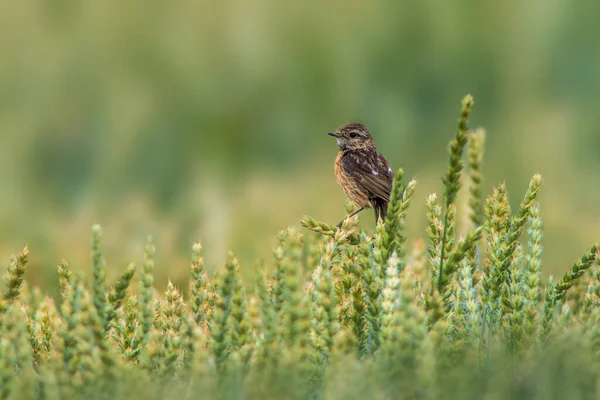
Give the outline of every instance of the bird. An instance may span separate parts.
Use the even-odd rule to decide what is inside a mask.
[[[374,208],[376,224],[384,221],[387,211],[394,174],[386,158],[377,151],[371,134],[365,125],[361,123],[349,123],[332,132],[327,133],[337,139],[338,152],[334,165],[335,176],[338,184],[349,199],[358,209],[346,218],[349,218],[368,208]],[[341,227],[343,220],[336,226]]]

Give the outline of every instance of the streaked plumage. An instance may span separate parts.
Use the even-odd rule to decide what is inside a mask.
[[[387,207],[392,186],[393,173],[385,157],[377,152],[372,138],[367,128],[363,124],[353,123],[342,127],[335,132],[329,134],[337,138],[339,151],[335,163],[335,174],[337,182],[350,200],[361,209],[374,207],[376,222],[383,221],[387,213]]]

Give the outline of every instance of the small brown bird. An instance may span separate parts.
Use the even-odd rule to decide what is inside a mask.
[[[384,220],[387,213],[388,204],[392,187],[393,172],[384,156],[377,152],[373,139],[366,126],[360,123],[351,123],[341,127],[336,131],[327,134],[336,137],[339,151],[335,161],[335,175],[338,183],[347,196],[359,208],[348,217],[355,215],[366,208],[374,208],[376,224]],[[337,225],[341,226],[343,221]]]

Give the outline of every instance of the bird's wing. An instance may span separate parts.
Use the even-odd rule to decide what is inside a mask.
[[[345,172],[356,182],[357,186],[366,192],[370,197],[377,197],[389,203],[390,192],[392,187],[393,173],[386,160],[382,155],[375,151],[360,151],[358,152],[348,152],[342,159],[341,165]]]

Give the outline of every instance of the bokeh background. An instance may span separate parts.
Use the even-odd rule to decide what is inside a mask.
[[[327,132],[346,122],[362,121],[370,127],[378,147],[394,165],[420,180],[409,219],[410,240],[424,236],[424,200],[430,192],[440,192],[448,141],[452,138],[462,96],[472,92],[476,102],[471,125],[487,128],[484,193],[505,179],[513,207],[517,207],[532,174],[542,172],[545,182],[540,196],[545,228],[544,270],[560,274],[600,236],[600,101],[599,1],[554,0],[483,2],[474,0],[289,2],[273,0],[177,1],[145,0],[115,1],[5,1],[0,2],[0,181],[0,255],[4,263],[27,242],[32,250],[28,281],[53,290],[57,263],[64,258],[76,269],[89,270],[90,225],[103,225],[105,252],[112,278],[132,260],[141,261],[147,235],[152,235],[157,245],[157,286],[162,289],[168,277],[183,286],[187,275],[192,241],[203,241],[208,271],[221,266],[229,248],[241,257],[243,274],[250,277],[256,257],[268,260],[278,230],[297,223],[304,214],[335,224],[344,215],[344,197],[334,181],[332,164],[337,150]],[[367,228],[374,226],[370,211],[360,221]]]

